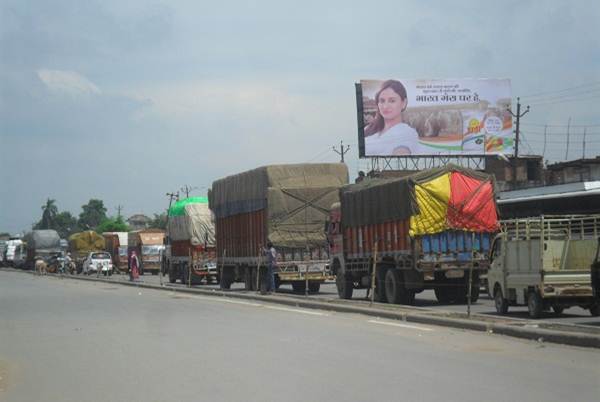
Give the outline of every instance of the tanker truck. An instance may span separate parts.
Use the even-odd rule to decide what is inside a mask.
[[[489,267],[490,240],[499,228],[493,176],[450,165],[446,167],[423,171],[406,177],[382,179],[371,178],[340,188],[340,202],[333,205],[327,227],[330,249],[331,270],[336,276],[336,285],[340,299],[351,299],[354,289],[373,289],[376,301],[399,304],[412,304],[416,294],[426,289],[434,289],[436,297],[440,303],[462,303],[466,301],[470,290],[471,301],[476,301],[479,295],[479,278]]]
[[[26,256],[24,264],[26,269],[33,269],[36,259],[40,258],[47,262],[52,258],[50,257],[62,254],[62,251],[60,241],[60,237],[56,231],[51,229],[45,230],[34,230],[30,232],[23,237],[23,242],[26,246]]]
[[[190,197],[176,202],[168,211],[168,217],[165,256],[163,260],[164,267],[162,271],[168,273],[169,283],[175,283],[178,279],[184,284],[198,284],[202,281],[209,283],[216,282],[217,272],[215,261],[215,251],[214,220],[213,215],[208,206],[208,197]]]
[[[328,267],[328,250],[326,237],[323,229],[331,203],[338,200],[339,187],[348,183],[348,172],[345,164],[290,164],[265,166],[214,181],[209,192],[209,206],[215,215],[217,264],[222,289],[229,289],[234,282],[244,282],[246,290],[256,290],[264,281],[259,279],[258,275],[264,275],[260,267],[266,265],[261,252],[268,242],[272,243],[277,252],[277,266],[274,273],[276,289],[283,284],[290,284],[295,292],[318,292],[322,282],[331,278]]]

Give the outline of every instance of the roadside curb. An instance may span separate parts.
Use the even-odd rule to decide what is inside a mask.
[[[338,312],[359,314],[368,316],[402,321],[476,331],[497,334],[524,339],[583,347],[600,348],[600,335],[587,334],[553,330],[526,326],[515,326],[508,324],[471,319],[437,316],[430,315],[418,310],[411,311],[409,307],[404,307],[407,311],[394,311],[372,307],[344,305],[312,300],[301,300],[278,295],[265,295],[238,293],[234,291],[213,290],[193,288],[180,288],[150,284],[139,282],[132,282],[90,277],[69,276],[62,278],[77,280],[121,285],[146,289],[169,291],[177,293],[182,293],[256,301],[285,305],[289,306]]]

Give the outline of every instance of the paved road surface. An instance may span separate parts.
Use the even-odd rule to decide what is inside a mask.
[[[0,400],[13,401],[267,401],[482,401],[565,401],[595,401],[600,393],[600,351],[540,343],[480,333],[375,319],[363,316],[307,310],[214,297],[198,296],[49,277],[39,277],[16,272],[0,271]]]
[[[600,328],[600,317],[594,317],[590,315],[589,310],[578,307],[574,307],[564,310],[563,314],[557,315],[552,312],[544,312],[540,321],[557,323],[587,325]],[[434,294],[433,290],[426,290],[416,296],[415,306],[429,308],[436,310],[443,310],[466,313],[468,307],[464,304],[457,305],[439,304]],[[472,312],[493,316],[499,316],[496,312],[493,299],[482,292],[479,301],[472,305]],[[328,299],[338,299],[337,291],[334,282],[329,282],[321,286],[321,290],[319,294],[315,295],[310,295],[311,298]],[[529,319],[526,306],[511,307],[509,309],[508,317],[519,319]],[[353,294],[353,300],[358,301],[365,300],[366,294],[366,290],[355,290]],[[159,276],[145,275],[141,277],[144,282],[158,284],[159,280]],[[279,291],[285,294],[293,295],[290,285],[282,285]],[[232,289],[243,290],[243,284],[237,283],[232,285]],[[218,285],[199,285],[200,288],[218,288]],[[122,280],[126,278],[124,275],[117,275],[113,278]],[[183,286],[178,282],[174,285],[169,286]],[[167,282],[165,277],[164,282]]]

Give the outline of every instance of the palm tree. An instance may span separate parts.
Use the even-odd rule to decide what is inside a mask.
[[[48,198],[46,204],[41,207],[43,211],[41,223],[41,229],[51,229],[54,223],[57,213],[58,215],[58,210],[55,204],[56,201]]]

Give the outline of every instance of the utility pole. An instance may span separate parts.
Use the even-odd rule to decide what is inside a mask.
[[[583,146],[582,155],[582,159],[585,159],[586,143],[586,141],[587,127],[584,127],[583,138]]]
[[[166,217],[167,221],[166,227],[167,225],[167,239],[166,237],[167,242],[166,246],[171,243],[171,241],[169,237],[169,211],[171,207],[174,200],[178,201],[179,199],[179,192],[175,193],[166,193],[166,196],[170,197],[169,198],[169,205],[167,209],[167,213]],[[164,259],[164,252],[163,254],[163,259],[161,262],[161,267],[159,276],[161,288],[163,285],[163,275],[165,274]]]
[[[525,112],[521,113],[521,108],[520,99],[518,96],[517,101],[517,112],[515,115],[510,108],[508,110],[512,116],[516,118],[516,126],[515,135],[516,133],[515,142],[515,150],[513,164],[513,181],[516,189],[517,177],[517,171],[518,157],[520,129],[520,118],[522,117],[530,111],[529,104]]]
[[[511,109],[508,109],[512,116],[516,118],[516,128],[515,132],[516,136],[515,145],[515,158],[519,157],[518,156],[519,139],[520,131],[520,118],[522,117],[530,111],[530,109],[529,105],[528,105],[526,110],[521,114],[521,108],[520,99],[518,96],[517,101],[517,112],[518,113],[514,114]]]
[[[570,129],[571,117],[569,117],[567,127],[567,141],[566,148],[565,161],[569,160],[568,159],[569,150],[570,140]]]
[[[547,125],[545,125],[544,128],[544,142],[542,156],[545,157],[546,146],[547,142]]]
[[[123,206],[121,205],[117,205],[116,209],[118,213],[117,217],[120,218],[121,218],[121,212],[123,208]]]
[[[196,187],[192,187],[186,184],[180,190],[186,194],[186,198],[190,197],[189,196],[189,193],[193,191],[199,189]]]
[[[344,156],[348,151],[350,147],[350,145],[346,145],[344,148],[343,141],[340,141],[340,148],[339,152],[335,146],[331,148],[337,153],[337,154],[341,156],[341,163],[344,163]]]

